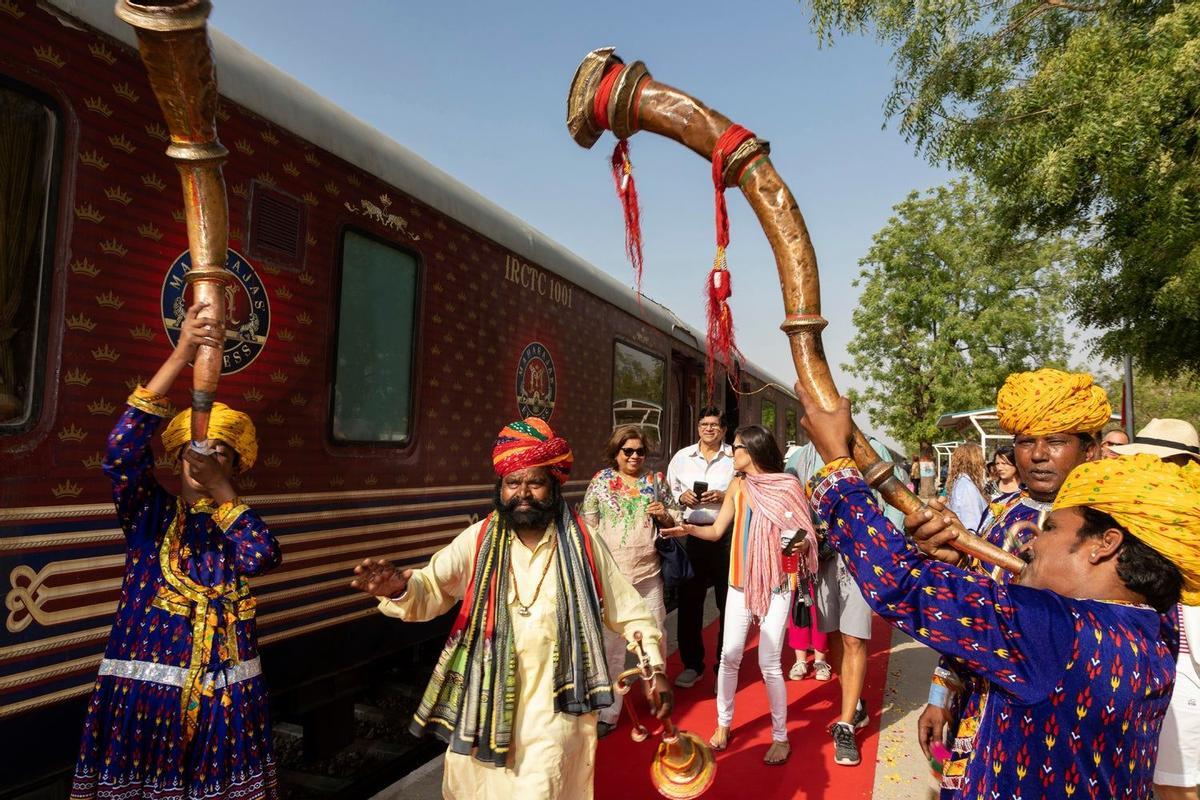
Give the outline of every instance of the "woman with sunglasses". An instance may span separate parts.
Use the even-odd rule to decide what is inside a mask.
[[[677,525],[682,517],[681,510],[669,489],[663,473],[646,471],[647,441],[641,429],[630,424],[615,429],[606,446],[606,457],[612,465],[601,470],[592,478],[579,510],[591,532],[603,539],[621,571],[642,597],[661,630],[665,619],[664,590],[659,557],[655,544],[657,529]],[[606,656],[610,677],[614,680],[625,667],[626,641],[620,635],[604,630]],[[622,706],[622,696],[618,694],[614,704],[599,712],[598,735],[604,737],[616,726]]]
[[[729,589],[726,597],[725,624],[718,678],[717,705],[717,728],[709,742],[714,750],[724,750],[729,743],[740,664],[752,620],[760,625],[759,664],[771,709],[772,742],[763,759],[767,765],[784,764],[791,753],[786,728],[787,695],[780,659],[791,606],[790,580],[783,568],[784,542],[793,542],[802,563],[801,568],[811,574],[816,572],[817,543],[808,503],[799,480],[784,471],[784,461],[774,437],[762,426],[752,425],[737,429],[733,446],[733,464],[736,476],[730,484],[716,521],[710,527],[685,524],[662,533],[666,536],[689,535],[712,541],[721,538],[732,525]]]

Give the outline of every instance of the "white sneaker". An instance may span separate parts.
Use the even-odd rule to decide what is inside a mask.
[[[701,676],[696,670],[688,668],[683,671],[675,678],[674,683],[676,687],[683,688],[690,688],[698,682]]]
[[[802,680],[808,673],[809,669],[807,661],[801,658],[795,662],[788,675],[789,679],[794,680]]]

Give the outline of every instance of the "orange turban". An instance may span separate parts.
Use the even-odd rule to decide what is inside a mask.
[[[219,402],[213,402],[208,430],[209,438],[223,441],[238,453],[237,473],[241,473],[250,469],[256,460],[258,448],[255,429],[250,417]],[[168,457],[173,460],[177,459],[185,444],[191,440],[191,410],[187,409],[177,414],[162,432],[162,441]]]
[[[1043,436],[1058,433],[1093,433],[1101,429],[1111,418],[1112,410],[1105,391],[1094,383],[1092,376],[1086,373],[1070,373],[1048,368],[1030,372],[1010,374],[997,395],[997,413],[1000,426],[1013,435]]]
[[[1200,464],[1192,462],[1181,468],[1148,453],[1083,463],[1072,471],[1059,491],[1053,509],[1086,506],[1110,515],[1123,527],[1178,568],[1183,576],[1182,601],[1190,606],[1200,604]]]
[[[568,443],[564,438],[556,436],[547,423],[539,418],[531,417],[524,420],[511,423],[501,430],[493,448],[493,465],[498,476],[502,478],[514,472],[535,467],[546,467],[560,484],[567,480],[573,461],[573,456]]]

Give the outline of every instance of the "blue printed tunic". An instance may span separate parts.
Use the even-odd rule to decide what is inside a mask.
[[[151,798],[156,800],[204,798],[273,799],[277,794],[266,694],[258,657],[253,604],[245,578],[266,572],[280,562],[279,545],[259,516],[245,506],[186,509],[154,480],[151,438],[162,419],[131,406],[124,412],[110,436],[103,468],[113,483],[117,516],[126,535],[126,561],[121,597],[87,713],[71,794],[72,800]]]
[[[956,797],[974,800],[1033,800],[1037,798],[1150,798],[1158,736],[1173,687],[1174,669],[1164,618],[1148,607],[1066,598],[1049,591],[998,583],[987,577],[926,558],[880,515],[869,488],[857,469],[839,469],[824,476],[813,492],[814,505],[830,526],[832,540],[872,608],[892,624],[946,656],[988,687],[975,747]]]

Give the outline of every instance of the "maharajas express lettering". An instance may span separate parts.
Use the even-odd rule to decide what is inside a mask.
[[[573,308],[573,287],[547,272],[523,261],[512,255],[507,255],[505,261],[505,278],[525,290],[568,308]]]

